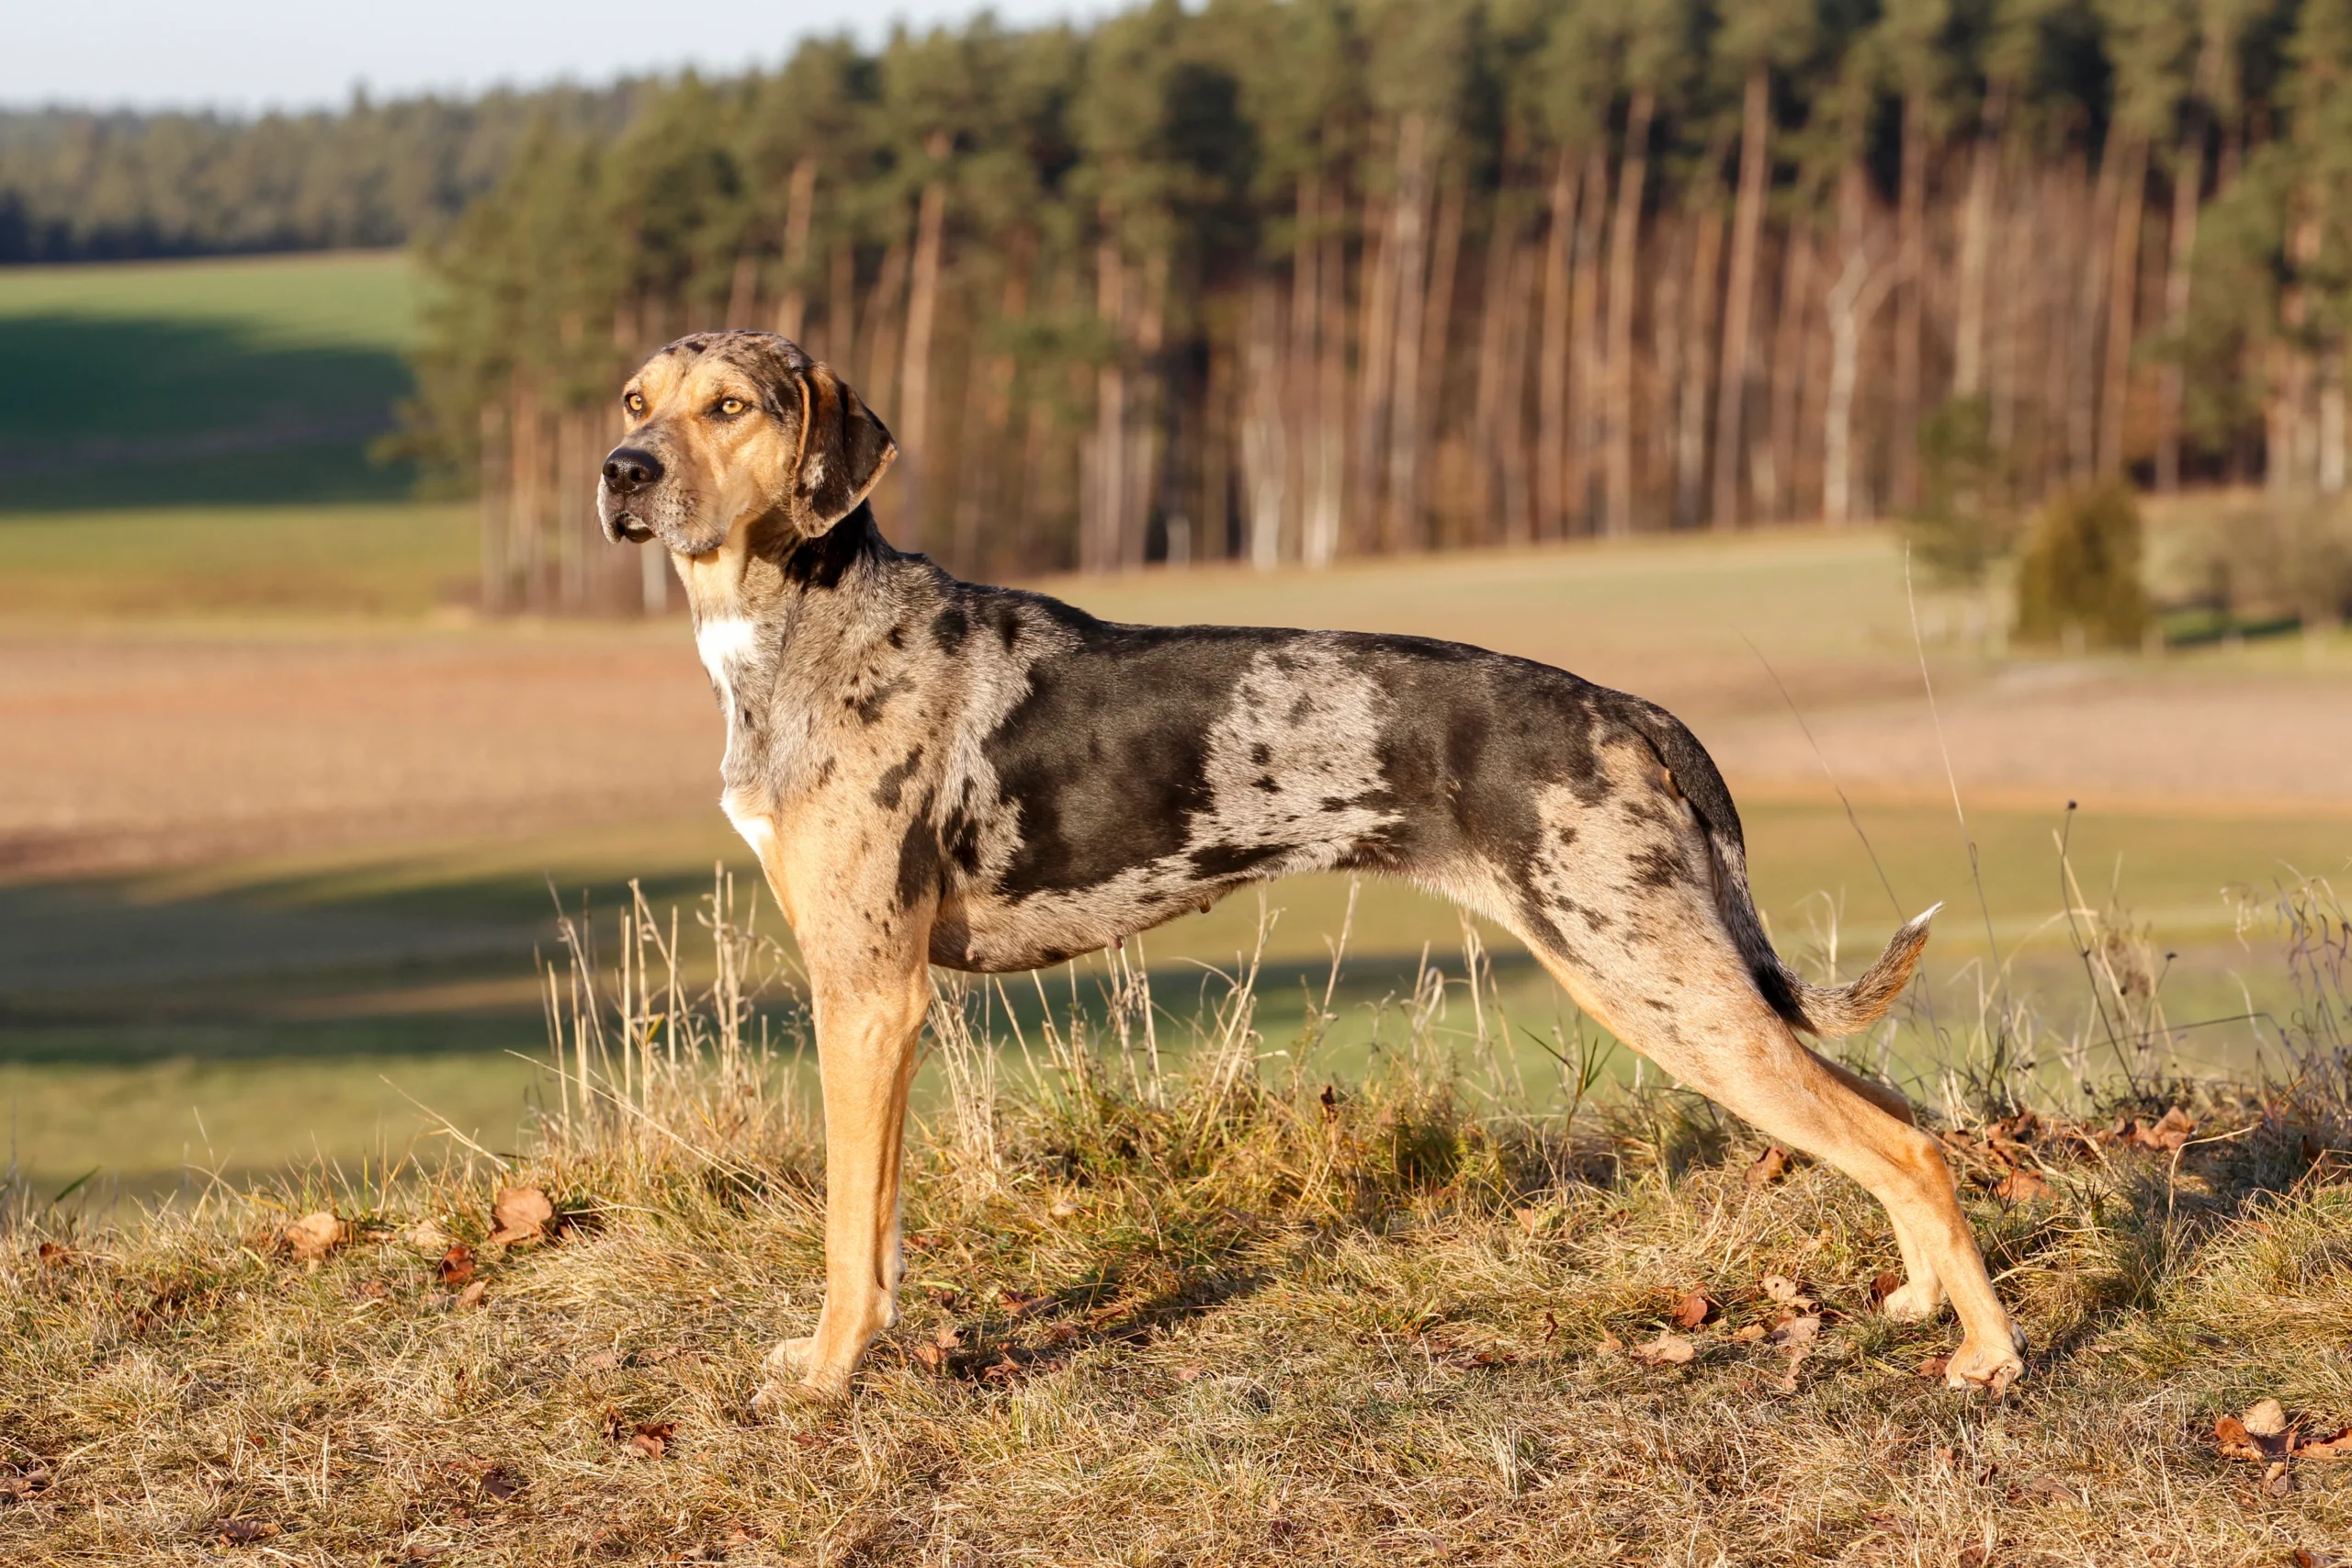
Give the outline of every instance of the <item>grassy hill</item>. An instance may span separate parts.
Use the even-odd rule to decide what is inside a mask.
[[[416,281],[403,255],[364,254],[0,270],[0,455],[12,475],[0,511],[19,513],[132,507],[392,500],[407,495],[414,477],[405,466],[371,462],[368,445],[391,426],[395,404],[412,387],[404,357],[416,332]]]

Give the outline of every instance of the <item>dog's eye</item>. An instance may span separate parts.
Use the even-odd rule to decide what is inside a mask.
[[[624,399],[624,406],[630,414],[641,415],[645,410],[645,400],[641,394],[635,392],[628,392]]]
[[[718,406],[718,411],[721,414],[732,417],[744,412],[748,405],[741,399],[730,397],[723,400]]]

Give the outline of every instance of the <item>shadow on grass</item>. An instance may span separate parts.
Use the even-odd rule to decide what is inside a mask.
[[[0,318],[0,362],[10,368],[0,383],[0,460],[11,477],[0,512],[40,512],[199,504],[398,500],[413,489],[413,467],[371,461],[369,443],[393,427],[395,405],[413,388],[408,367],[396,353],[355,346],[295,346],[268,344],[232,325],[172,318],[101,318],[58,313]]]

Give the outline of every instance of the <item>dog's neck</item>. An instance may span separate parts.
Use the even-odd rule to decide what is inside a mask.
[[[797,793],[803,770],[821,767],[820,716],[865,695],[899,654],[893,637],[910,603],[934,596],[944,577],[922,557],[901,554],[884,541],[869,506],[862,503],[827,533],[813,539],[794,535],[778,520],[763,520],[735,530],[722,548],[699,557],[674,556],[693,615],[696,646],[727,723],[728,749],[721,771],[729,797],[777,799]]]

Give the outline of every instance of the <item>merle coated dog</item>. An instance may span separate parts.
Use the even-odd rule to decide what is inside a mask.
[[[1888,1209],[1908,1278],[1883,1306],[1900,1319],[1926,1318],[1951,1292],[1964,1331],[1949,1380],[1999,1390],[2020,1373],[2022,1343],[1993,1290],[1940,1153],[1901,1097],[1817,1055],[1797,1038],[1852,1032],[1880,1018],[1914,971],[1933,910],[1905,926],[1859,981],[1838,990],[1806,984],[1777,957],[1750,899],[1740,821],[1718,769],[1690,731],[1664,709],[1544,665],[1450,643],[1385,635],[1110,624],[1037,594],[966,583],[885,542],[866,499],[897,452],[887,428],[835,374],[776,335],[730,331],[687,336],[653,355],[623,390],[628,434],[604,463],[599,510],[609,536],[666,547],[686,588],[699,650],[727,722],[721,806],[756,853],[800,945],[813,989],[826,1128],[826,1293],[813,1333],[776,1348],[759,1402],[842,1393],[872,1338],[897,1320],[899,1168],[905,1106],[934,964],[982,974],[1032,968],[1092,951],[1268,878],[1339,868],[1405,876],[1516,932],[1582,1009],[1693,1089],[1856,1179]]]

